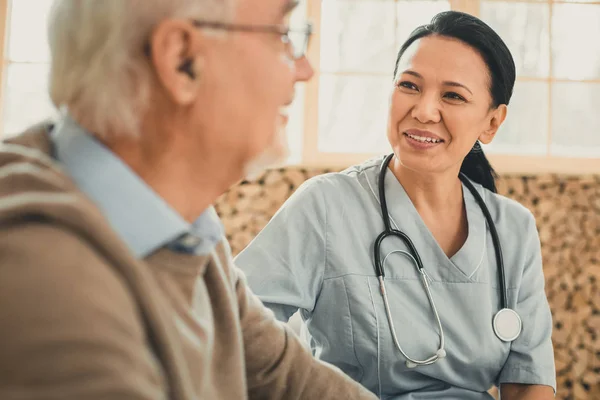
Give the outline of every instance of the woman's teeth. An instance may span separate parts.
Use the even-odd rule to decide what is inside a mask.
[[[423,137],[406,133],[406,135],[412,139],[425,143],[438,143],[442,142],[442,140],[429,137]]]

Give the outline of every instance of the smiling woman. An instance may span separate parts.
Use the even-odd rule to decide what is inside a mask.
[[[429,137],[427,146],[433,147],[446,141],[458,143],[448,147],[455,150],[461,163],[461,173],[495,193],[495,174],[481,148],[480,143],[490,144],[506,118],[508,105],[512,96],[514,82],[516,77],[515,64],[509,50],[497,34],[491,30],[488,35],[473,35],[473,31],[483,30],[478,19],[473,19],[465,14],[460,24],[453,20],[434,19],[431,25],[418,28],[411,34],[399,51],[394,72],[394,77],[398,90],[393,93],[389,117],[388,138],[396,153],[401,154],[395,147],[394,128],[403,111],[411,109],[414,102],[427,96],[433,96],[442,106],[438,107],[422,101],[412,115],[421,123],[440,120],[445,115],[445,139],[429,132],[416,129],[417,132],[400,131],[409,138],[408,142],[423,147],[422,140]],[[433,65],[445,65],[444,76],[438,75]],[[458,59],[452,56],[466,51],[472,56]],[[482,76],[477,71],[490,71]],[[434,161],[444,163],[436,156]],[[422,42],[417,46],[412,46],[417,41]],[[437,87],[430,83],[439,82]],[[466,143],[461,146],[461,138]]]
[[[340,172],[311,178],[298,189],[250,244],[240,252],[235,262],[245,271],[251,288],[283,322],[298,310],[305,321],[314,355],[334,364],[382,398],[401,400],[428,398],[490,399],[488,388],[499,385],[505,400],[551,400],[556,384],[551,334],[552,318],[544,290],[540,245],[534,217],[525,207],[496,193],[494,174],[477,142],[490,143],[504,120],[515,80],[515,64],[504,42],[488,25],[468,14],[450,11],[437,14],[430,23],[414,31],[400,48],[395,65],[395,78],[388,81],[388,115],[387,138],[393,153],[383,159],[379,156]],[[513,316],[502,324],[504,314]],[[471,152],[477,156],[466,161]]]

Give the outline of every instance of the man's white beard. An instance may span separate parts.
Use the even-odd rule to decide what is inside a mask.
[[[247,163],[245,167],[245,179],[250,181],[255,180],[261,176],[266,169],[280,165],[286,160],[289,154],[285,125],[281,124],[278,122],[273,142],[265,150],[252,160]]]

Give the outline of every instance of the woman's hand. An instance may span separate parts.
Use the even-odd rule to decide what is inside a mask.
[[[506,383],[501,385],[500,391],[502,400],[553,400],[555,397],[553,389],[549,386],[541,385],[533,385],[510,383]]]

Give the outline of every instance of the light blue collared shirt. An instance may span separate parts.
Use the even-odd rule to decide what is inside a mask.
[[[167,245],[177,251],[198,254],[205,254],[211,251],[222,238],[224,233],[223,227],[213,207],[209,207],[192,225],[188,223],[121,160],[70,117],[66,116],[55,126],[52,136],[56,159],[75,182],[79,189],[89,197],[101,211],[120,238],[124,241],[136,257],[142,258]]]

